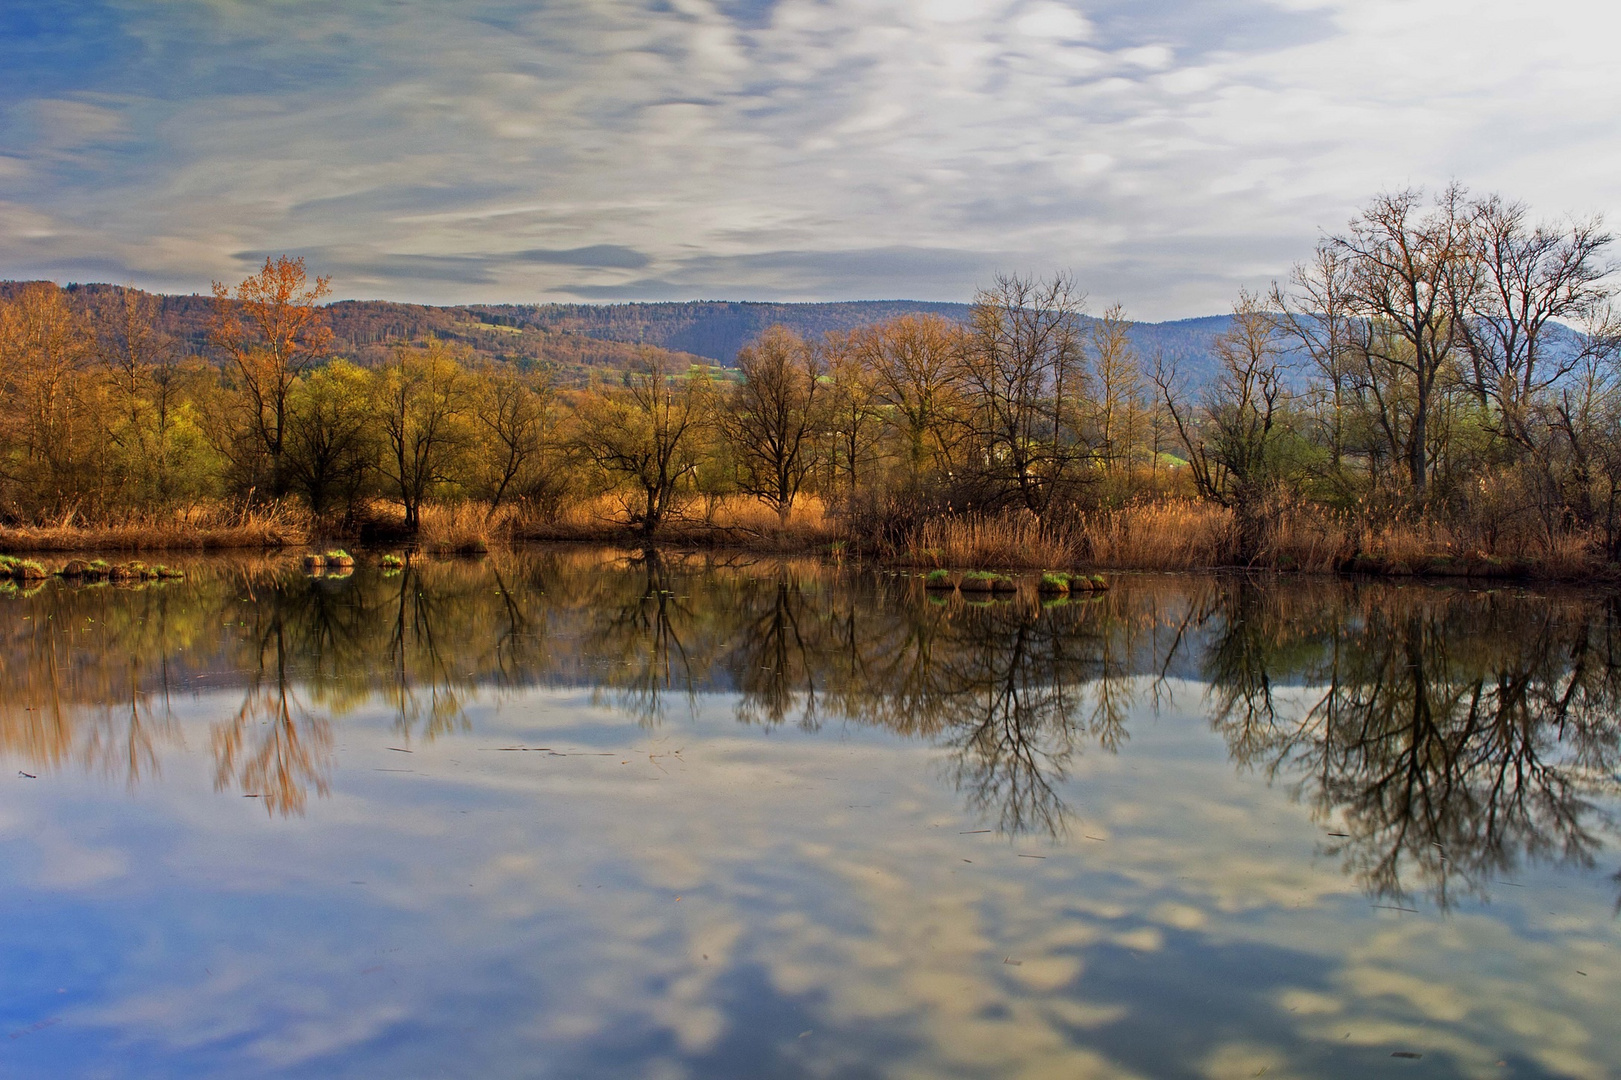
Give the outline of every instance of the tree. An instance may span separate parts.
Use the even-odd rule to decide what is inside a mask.
[[[903,316],[857,333],[857,356],[871,374],[876,403],[891,413],[903,443],[907,481],[915,491],[929,471],[946,472],[951,466],[951,426],[959,421],[957,393],[966,346],[963,329],[937,316]]]
[[[863,480],[870,480],[866,467],[873,463],[876,446],[881,436],[883,416],[877,397],[875,374],[864,362],[862,348],[863,334],[851,332],[828,332],[821,349],[831,385],[826,403],[830,445],[827,457],[829,494],[836,493],[838,473],[842,470],[846,479],[846,496],[853,498],[861,488]]]
[[[1364,397],[1356,377],[1360,367],[1356,347],[1364,332],[1351,308],[1349,261],[1334,245],[1320,243],[1311,263],[1294,267],[1289,294],[1273,282],[1269,304],[1279,313],[1281,330],[1303,349],[1312,366],[1313,404],[1321,444],[1327,452],[1329,475],[1333,482],[1343,483],[1342,471],[1347,453],[1352,449],[1352,434]]]
[[[1041,516],[1072,477],[1078,463],[1091,458],[1091,448],[1081,439],[1072,399],[1079,398],[1086,375],[1079,317],[1085,297],[1064,274],[1046,281],[1003,275],[976,295],[972,316],[974,331],[963,361],[964,387],[970,398],[970,425],[987,496],[994,502],[1013,501]]]
[[[380,471],[389,489],[402,501],[405,528],[414,531],[420,526],[420,508],[434,488],[454,484],[460,475],[461,457],[469,442],[466,420],[471,403],[471,384],[467,373],[451,350],[436,338],[430,337],[424,348],[398,348],[394,362],[380,373],[377,411],[384,442]]]
[[[1430,461],[1430,420],[1440,378],[1459,340],[1455,316],[1472,305],[1478,289],[1469,214],[1463,189],[1455,185],[1445,190],[1427,213],[1422,210],[1422,192],[1412,189],[1379,196],[1351,222],[1349,232],[1325,241],[1346,267],[1345,296],[1360,331],[1356,345],[1362,356],[1387,429],[1405,460],[1408,483],[1415,498],[1422,501],[1427,491]],[[1398,397],[1404,400],[1405,410],[1394,407]]]
[[[93,356],[92,341],[83,317],[56,286],[47,282],[27,284],[11,301],[0,306],[0,404],[3,409],[4,468],[28,510],[57,509],[79,502],[86,433],[91,418],[83,400],[88,389],[80,375]]]
[[[672,357],[662,351],[645,348],[636,363],[624,373],[621,386],[583,402],[576,444],[582,453],[602,470],[635,486],[641,504],[630,509],[631,522],[650,538],[676,509],[681,483],[697,471],[701,454],[699,435],[712,423],[711,390],[707,372],[698,368],[678,375],[672,373]]]
[[[1131,451],[1136,440],[1136,426],[1141,404],[1142,382],[1140,361],[1129,337],[1133,323],[1126,318],[1122,304],[1115,304],[1090,325],[1092,380],[1096,393],[1092,406],[1099,455],[1105,467],[1129,469]]]
[[[824,391],[820,381],[825,369],[821,358],[796,334],[780,326],[772,326],[755,342],[741,349],[736,360],[741,380],[731,391],[723,417],[723,429],[736,450],[741,489],[775,509],[782,527],[787,525],[795,501],[814,464],[814,436],[822,419]]]
[[[1234,307],[1232,327],[1216,339],[1212,347],[1220,366],[1218,376],[1197,409],[1191,408],[1176,386],[1174,373],[1162,367],[1153,375],[1187,456],[1192,477],[1201,496],[1238,510],[1247,548],[1254,544],[1254,511],[1266,489],[1278,477],[1278,444],[1284,432],[1284,351],[1275,320],[1257,296],[1243,291]]]
[[[289,394],[289,425],[285,458],[290,488],[304,496],[312,512],[321,516],[340,506],[351,511],[366,488],[378,460],[372,374],[344,360],[336,360],[298,380]]]
[[[482,371],[474,416],[483,436],[484,488],[489,501],[488,516],[492,517],[506,498],[546,486],[545,478],[535,475],[551,428],[555,387],[548,373],[537,375],[509,369]]]
[[[1597,218],[1560,228],[1544,223],[1529,225],[1527,207],[1493,195],[1473,205],[1469,223],[1470,255],[1480,268],[1478,287],[1462,295],[1454,321],[1471,365],[1471,388],[1482,406],[1492,411],[1497,434],[1510,445],[1514,458],[1538,450],[1541,441],[1535,429],[1535,405],[1543,395],[1577,369],[1583,359],[1581,348],[1559,350],[1550,333],[1556,322],[1585,322],[1602,309],[1614,291],[1605,282],[1612,269],[1599,257],[1613,239]]]
[[[276,498],[286,493],[288,480],[283,463],[289,416],[288,399],[297,377],[326,356],[333,337],[318,302],[330,294],[330,278],[320,277],[309,283],[303,258],[268,257],[259,273],[242,281],[233,292],[217,280],[213,285],[215,309],[209,333],[212,346],[226,357],[236,376],[254,456],[262,455],[268,463],[259,478]]]
[[[121,287],[102,297],[94,310],[95,348],[112,392],[116,413],[105,418],[111,441],[121,454],[123,469],[134,485],[127,497],[143,504],[167,505],[177,494],[174,472],[187,424],[184,415],[180,348],[174,338],[159,329],[157,297],[130,287]]]

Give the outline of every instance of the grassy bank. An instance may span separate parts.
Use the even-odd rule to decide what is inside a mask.
[[[1305,504],[1276,507],[1246,536],[1233,510],[1194,500],[1157,500],[1084,515],[1063,527],[1046,524],[1026,513],[930,518],[902,532],[902,541],[886,544],[855,532],[816,499],[801,500],[786,527],[768,507],[737,497],[707,502],[661,524],[650,541],[667,548],[729,549],[779,555],[853,556],[920,569],[1040,571],[1074,569],[1180,571],[1228,568],[1331,574],[1515,579],[1621,581],[1621,569],[1608,560],[1601,534],[1528,532],[1483,536],[1430,520],[1375,520]],[[526,543],[573,543],[639,546],[650,542],[616,499],[582,500],[546,517],[474,503],[423,506],[417,531],[407,532],[399,507],[377,502],[357,523],[324,526],[303,515],[278,509],[229,514],[216,509],[106,523],[0,527],[0,552],[130,552],[292,549],[342,542],[415,549],[434,554],[473,554]]]
[[[1470,577],[1492,579],[1621,580],[1621,569],[1607,559],[1602,535],[1596,533],[1525,534],[1484,538],[1431,520],[1370,522],[1351,514],[1308,505],[1280,507],[1257,527],[1248,545],[1233,510],[1196,501],[1160,501],[1088,515],[1067,529],[1045,526],[1028,514],[934,520],[914,530],[901,557],[906,564],[923,567],[1038,569],[1079,565],[1106,569],[1166,571],[1235,568],[1320,573],[1360,573],[1393,576]]]
[[[165,515],[132,515],[115,520],[87,523],[70,518],[56,524],[0,525],[0,552],[23,553],[82,551],[107,551],[116,552],[238,550],[292,547],[310,542],[314,524],[302,513],[281,508],[230,511],[216,507],[193,507]]]

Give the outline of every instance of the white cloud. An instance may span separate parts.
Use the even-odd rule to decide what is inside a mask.
[[[184,55],[174,74],[134,68],[112,92],[87,70],[82,90],[11,103],[12,126],[32,141],[7,147],[28,171],[13,204],[66,226],[50,242],[0,234],[0,267],[15,277],[114,262],[147,283],[194,286],[248,269],[239,253],[341,247],[362,255],[335,269],[339,293],[425,300],[513,300],[647,292],[835,298],[871,292],[960,299],[996,268],[1073,269],[1099,300],[1121,299],[1145,318],[1220,311],[1239,286],[1265,284],[1376,190],[1458,179],[1525,198],[1547,213],[1613,209],[1621,189],[1610,126],[1621,100],[1607,48],[1621,17],[1603,5],[1376,1],[1314,6],[1239,0],[1206,16],[1198,6],[1107,8],[1101,5],[783,0],[758,19],[734,20],[708,0],[656,8],[627,0],[515,10],[491,4],[265,8],[259,5],[129,6],[126,27],[156,55]],[[898,247],[980,253],[980,263],[892,281],[759,267],[759,257],[787,251],[832,253]],[[585,269],[509,260],[510,251],[601,246],[644,252],[647,267]],[[407,277],[386,269],[397,255],[471,258],[476,274]],[[49,115],[72,160],[25,117]]]

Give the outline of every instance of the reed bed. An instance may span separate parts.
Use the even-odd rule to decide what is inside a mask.
[[[1233,511],[1212,504],[1179,500],[1135,504],[1084,518],[1078,528],[1084,559],[1095,566],[1117,569],[1158,570],[1190,570],[1232,565],[1238,550],[1237,525]]]
[[[272,549],[307,544],[313,527],[308,515],[284,504],[240,510],[217,507],[188,507],[169,514],[135,514],[107,522],[83,523],[70,516],[57,524],[0,526],[0,551],[72,551],[95,550],[120,551],[195,551],[229,549]]]
[[[911,565],[956,568],[1003,568],[1044,569],[1070,566],[1077,562],[1080,552],[1076,538],[1044,524],[1028,512],[1010,514],[936,519],[925,523],[911,535],[904,554],[904,561]]]

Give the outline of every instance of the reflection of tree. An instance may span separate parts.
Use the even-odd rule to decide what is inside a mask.
[[[1112,654],[1120,628],[1101,605],[1076,604],[1046,611],[1034,603],[936,606],[911,590],[896,592],[868,579],[843,582],[839,589],[784,570],[738,597],[739,629],[726,664],[740,693],[738,719],[773,727],[797,714],[798,724],[813,729],[825,713],[935,740],[952,750],[950,775],[976,812],[994,816],[1004,832],[1061,831],[1066,811],[1057,789],[1082,736],[1112,750],[1124,738],[1125,684]]]
[[[957,751],[952,774],[976,811],[997,814],[1001,830],[1013,834],[1036,830],[1061,833],[1067,811],[1057,791],[1082,736],[1113,752],[1124,739],[1126,695],[1119,669],[1109,664],[1111,628],[1100,607],[1073,605],[1046,612],[1033,605],[1004,605],[971,613],[963,621],[963,639],[942,667],[940,687],[947,742]]]
[[[610,583],[616,594],[596,600],[609,613],[588,636],[586,650],[601,667],[596,686],[614,691],[619,706],[647,727],[656,726],[663,718],[665,693],[679,687],[692,705],[698,690],[701,673],[684,639],[697,616],[689,597],[676,595],[669,565],[659,551],[649,548],[633,560],[629,571]]]
[[[279,612],[273,614],[260,635],[256,667],[252,670],[241,707],[234,716],[213,725],[212,743],[216,764],[215,790],[225,790],[235,783],[245,795],[255,795],[263,799],[267,813],[291,814],[304,812],[308,785],[327,795],[332,739],[330,719],[310,712],[298,699],[288,670],[289,656],[286,624]]]
[[[1459,887],[1476,894],[1526,861],[1590,866],[1602,845],[1600,831],[1612,825],[1600,802],[1615,795],[1621,758],[1615,604],[1598,613],[1527,598],[1449,594],[1443,597],[1390,590],[1345,593],[1328,617],[1306,624],[1280,615],[1279,604],[1251,586],[1231,592],[1208,660],[1217,722],[1237,760],[1299,777],[1299,788],[1323,820],[1341,823],[1348,836],[1332,849],[1375,895],[1400,899],[1415,882],[1445,906]],[[1310,685],[1304,703],[1280,705],[1280,682]]]
[[[458,686],[461,681],[441,645],[441,633],[452,621],[450,609],[456,598],[423,582],[420,568],[413,564],[396,577],[390,635],[384,656],[391,679],[382,694],[395,710],[397,729],[407,737],[420,726],[423,738],[430,740],[453,730],[465,730],[469,725]]]
[[[32,772],[77,764],[138,783],[181,736],[168,705],[172,689],[240,689],[233,714],[213,725],[218,783],[264,797],[271,812],[296,813],[327,786],[335,719],[371,702],[391,708],[401,738],[429,738],[468,726],[468,701],[546,682],[589,687],[649,726],[660,722],[673,692],[695,708],[700,693],[735,691],[738,721],[758,726],[860,724],[935,743],[949,754],[947,772],[971,808],[1010,833],[1063,829],[1063,782],[1080,752],[1119,747],[1137,683],[1131,676],[1202,665],[1216,722],[1235,760],[1290,779],[1319,816],[1348,834],[1336,851],[1376,894],[1478,890],[1527,859],[1587,864],[1596,858],[1620,760],[1617,604],[1503,594],[1490,596],[1323,583],[1270,588],[1208,579],[1136,584],[1088,601],[1041,607],[1031,597],[985,605],[925,598],[914,579],[792,561],[551,552],[495,556],[483,563],[417,560],[393,577],[363,566],[348,580],[320,580],[274,568],[199,574],[177,589],[70,588],[55,581],[32,598],[4,601],[28,617],[0,620],[0,746]]]

